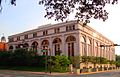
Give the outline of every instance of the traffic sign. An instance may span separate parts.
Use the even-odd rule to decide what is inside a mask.
[[[47,52],[47,50],[41,50],[41,52]]]

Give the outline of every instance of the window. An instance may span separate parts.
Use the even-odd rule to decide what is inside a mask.
[[[66,31],[68,31],[69,30],[67,25],[66,27]]]
[[[75,25],[69,25],[71,26],[66,26],[66,31],[75,30]]]
[[[13,42],[15,40],[13,38],[9,38],[9,42]]]
[[[37,33],[33,33],[33,38],[37,37]]]
[[[54,31],[55,33],[59,33],[60,32],[60,28],[55,28]]]
[[[43,35],[47,35],[48,33],[48,31],[46,29],[44,32],[43,30]]]
[[[24,38],[27,39],[28,39],[28,35],[25,35]]]
[[[61,53],[60,47],[61,41],[61,39],[59,38],[55,38],[53,41],[55,53],[55,55],[60,55]]]
[[[20,36],[18,36],[17,38],[18,42],[20,40]]]
[[[74,56],[74,45],[75,47],[74,43],[76,40],[77,39],[73,36],[68,36],[66,40],[66,41],[68,45],[68,56]]]

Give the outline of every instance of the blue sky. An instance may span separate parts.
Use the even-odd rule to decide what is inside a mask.
[[[4,5],[2,13],[0,15],[0,38],[4,32],[4,34],[7,38],[10,35],[16,34],[17,33],[24,32],[24,31],[32,29],[44,24],[55,23],[55,21],[51,19],[51,20],[46,19],[48,18],[44,18],[45,13],[44,8],[43,6],[38,5],[39,0],[17,0],[17,5],[15,6],[11,6],[9,2],[9,0],[5,0],[6,2],[3,1],[3,5],[2,3],[3,7]],[[99,20],[91,20],[91,23],[88,25],[95,29],[102,34],[111,40],[115,43],[120,44],[120,19],[119,21],[120,17],[120,3],[114,6],[108,5],[106,8],[109,13],[109,18],[106,22],[102,22],[102,19],[101,21]],[[120,47],[116,47],[116,54],[120,54]],[[75,18],[71,15],[69,18],[69,20],[73,20]]]

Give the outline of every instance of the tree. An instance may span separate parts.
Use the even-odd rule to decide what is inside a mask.
[[[92,56],[91,59],[92,57],[91,61],[94,65],[94,68],[96,68],[96,64],[99,64],[100,62],[99,57],[96,57]]]
[[[78,68],[80,68],[81,58],[80,56],[70,56],[69,58],[72,65],[73,63],[73,67]]]
[[[62,21],[68,17],[71,13],[75,11],[76,12],[75,17],[76,17],[80,20],[86,23],[88,23],[90,18],[98,19],[102,19],[104,22],[108,17],[108,13],[105,9],[104,11],[104,6],[105,8],[106,4],[114,4],[118,2],[117,0],[40,0],[39,4],[42,5],[44,5],[46,7],[45,11],[46,9],[46,13],[45,17],[49,18],[47,19],[52,19],[50,18],[55,17],[55,20],[62,20]]]
[[[100,61],[100,64],[107,64],[108,62],[108,60],[107,59],[103,57],[99,57]]]
[[[54,68],[52,69],[57,72],[63,72],[67,71],[67,68],[70,63],[70,61],[67,56],[62,55],[62,56],[57,55],[57,57],[56,55],[53,59],[55,60],[52,60],[52,66],[50,66]]]
[[[89,56],[83,56],[81,57],[82,59],[82,63],[86,63],[85,64],[88,69],[88,63],[92,61],[90,60],[93,59]]]
[[[116,55],[116,66],[119,67],[120,67],[120,55]]]
[[[62,20],[62,21],[68,17],[72,12],[76,12],[75,17],[79,19],[78,20],[82,21],[86,23],[87,23],[91,22],[88,20],[91,18],[98,19],[102,19],[104,22],[108,17],[108,13],[105,9],[104,11],[104,6],[105,8],[106,4],[114,4],[118,2],[118,0],[40,0],[39,3],[40,5],[44,5],[45,7],[46,13],[45,17],[49,18],[47,19],[52,19],[50,18],[55,17],[55,20]],[[10,0],[11,5],[16,5],[16,1],[18,0]],[[0,0],[0,11],[2,10],[2,6],[1,5],[2,1],[3,1],[5,0]]]
[[[10,0],[11,5],[16,5],[16,0]],[[2,1],[3,1],[5,0],[0,0],[0,13],[2,10]]]

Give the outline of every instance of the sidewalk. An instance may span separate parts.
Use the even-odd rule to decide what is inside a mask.
[[[79,75],[92,74],[104,72],[109,72],[116,71],[120,71],[120,69],[114,69],[116,70],[112,70],[102,71],[95,72],[83,73],[78,74],[67,72],[68,73],[63,73],[51,72],[53,73],[45,72],[29,72],[29,73],[42,75],[54,76],[61,75],[66,75],[64,76],[69,75]]]

